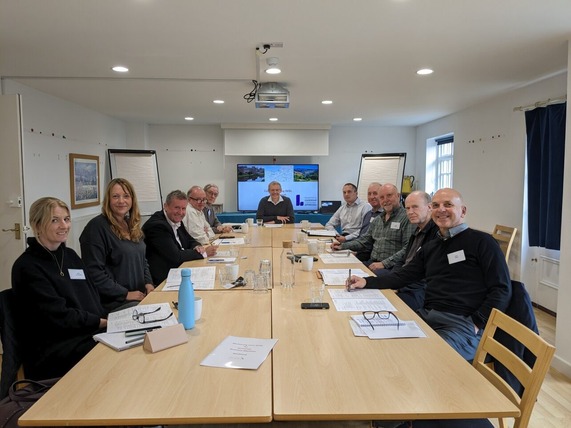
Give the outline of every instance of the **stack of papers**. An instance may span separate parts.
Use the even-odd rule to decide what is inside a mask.
[[[189,268],[191,271],[191,281],[195,290],[202,289],[214,289],[216,274],[216,266],[209,266],[207,267],[197,267]],[[169,273],[167,277],[165,286],[163,287],[162,291],[179,291],[181,280],[181,272],[182,268],[174,268],[169,270]]]
[[[108,317],[108,321],[107,332],[98,334],[93,337],[95,341],[100,342],[108,346],[117,351],[120,351],[142,345],[144,341],[145,335],[148,331],[177,324],[178,320],[172,311],[168,303],[141,305],[110,313]],[[133,318],[134,310],[139,314],[148,314],[138,320]]]
[[[384,323],[379,323],[379,318],[375,317],[372,321],[374,328],[372,328],[362,315],[354,315],[349,322],[355,336],[365,336],[371,339],[411,338],[417,338],[426,337],[426,335],[415,321],[405,321],[401,320],[398,324],[393,319],[391,323],[388,318]]]
[[[214,240],[211,244],[215,246],[226,245],[244,245],[245,241],[243,237],[239,237],[241,238],[226,238]]]
[[[308,236],[314,236],[329,237],[333,237],[337,236],[337,232],[335,230],[317,229],[302,229],[303,232],[307,233]]]
[[[323,253],[319,255],[324,264],[344,264],[349,263],[362,264],[352,253],[344,251],[339,252]]]

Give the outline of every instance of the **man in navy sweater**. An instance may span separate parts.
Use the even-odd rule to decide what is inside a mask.
[[[466,210],[461,194],[453,189],[448,188],[437,191],[432,200],[432,218],[439,229],[438,237],[423,245],[414,258],[401,269],[386,276],[362,278],[352,277],[347,285],[349,289],[367,288],[398,289],[408,284],[425,278],[427,285],[424,305],[417,312],[435,331],[467,360],[472,360],[488,318],[493,307],[505,312],[509,303],[512,291],[509,271],[499,245],[489,234],[469,228],[464,222]]]

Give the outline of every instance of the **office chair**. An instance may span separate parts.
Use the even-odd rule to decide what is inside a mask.
[[[15,332],[15,325],[13,309],[15,297],[12,289],[8,289],[0,292],[0,337],[3,349],[1,374],[0,375],[0,399],[6,397],[9,389],[13,382],[17,380],[19,371],[21,367],[22,362]]]

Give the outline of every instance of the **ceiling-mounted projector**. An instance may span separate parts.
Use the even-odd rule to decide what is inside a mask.
[[[255,100],[255,104],[256,108],[289,108],[289,91],[279,84],[274,82],[268,82],[266,83],[261,83],[256,93]]]

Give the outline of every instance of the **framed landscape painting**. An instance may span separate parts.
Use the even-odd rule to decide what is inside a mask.
[[[71,208],[74,209],[100,205],[99,168],[99,157],[95,156],[69,153],[70,173]]]

